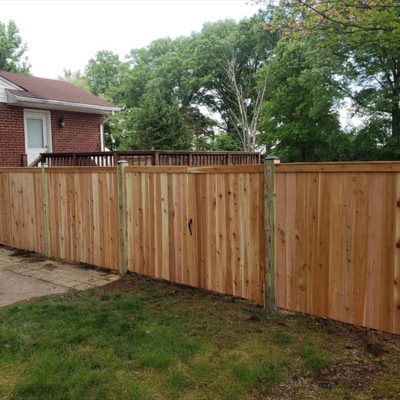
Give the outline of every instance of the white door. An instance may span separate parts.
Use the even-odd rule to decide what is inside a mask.
[[[51,151],[50,124],[50,119],[49,112],[44,111],[30,111],[24,110],[25,130],[25,136],[26,150],[28,165],[32,163],[41,153]]]

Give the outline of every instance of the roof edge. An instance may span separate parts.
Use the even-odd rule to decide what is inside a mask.
[[[17,85],[5,78],[1,76],[0,77],[0,81],[1,81],[13,87],[13,89],[18,90],[25,90],[25,89]]]
[[[12,103],[16,104],[21,103],[28,103],[53,106],[62,107],[66,107],[79,109],[86,110],[101,111],[105,113],[117,111],[121,111],[121,108],[117,107],[111,107],[80,103],[65,102],[56,100],[30,98],[16,95],[11,93],[6,89],[7,93],[7,99],[8,103]]]

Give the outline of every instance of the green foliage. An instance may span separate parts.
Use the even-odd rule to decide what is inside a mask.
[[[110,119],[105,129],[107,147],[125,149],[154,148],[163,149],[246,150],[258,149],[288,162],[299,161],[384,160],[400,159],[400,60],[399,11],[389,0],[381,2],[360,0],[323,2],[289,0],[280,3],[280,7],[271,7],[239,22],[228,20],[205,24],[200,32],[187,37],[158,39],[143,49],[132,49],[125,63],[110,51],[101,51],[87,64],[86,73],[90,91],[127,109]],[[364,121],[358,129],[345,130],[340,124],[339,111],[350,101],[355,116]],[[68,76],[66,78],[79,81],[79,77]],[[270,0],[259,3],[272,5]]]
[[[213,113],[217,113],[223,121],[223,132],[233,136],[234,150],[250,150],[249,145],[246,141],[247,133],[244,128],[244,121],[254,122],[257,118],[257,99],[261,95],[267,74],[263,68],[269,61],[277,41],[277,35],[263,29],[258,26],[261,22],[269,18],[269,14],[260,13],[249,19],[244,19],[237,23],[231,19],[214,23],[205,24],[201,32],[192,36],[193,40],[192,45],[193,49],[192,54],[193,83],[196,90],[196,99],[198,103],[204,106]],[[243,100],[246,109],[241,115],[239,99]],[[216,142],[214,146],[220,143]]]
[[[212,140],[209,146],[209,150],[216,151],[237,151],[238,149],[238,143],[235,137],[232,135],[225,133],[223,133],[216,136],[215,137],[213,141]]]
[[[190,149],[191,143],[191,136],[180,109],[177,103],[168,104],[163,98],[160,92],[157,91],[145,97],[138,108],[134,110],[134,130],[133,134],[130,138],[129,147],[133,149],[152,149],[156,150],[160,149],[173,150],[186,150]]]
[[[93,93],[102,95],[117,104],[131,110],[130,116],[123,115],[121,125],[115,124],[110,132],[117,146],[122,146],[135,148],[141,144],[152,145],[139,138],[140,134],[132,115],[139,115],[142,121],[146,117],[140,111],[156,93],[172,110],[177,104],[185,126],[190,135],[190,143],[177,144],[177,148],[214,149],[221,143],[225,147],[225,141],[213,141],[214,135],[223,132],[233,137],[231,149],[240,150],[244,145],[240,139],[241,129],[237,121],[239,114],[237,95],[232,89],[232,83],[227,77],[227,71],[234,55],[237,84],[243,92],[243,99],[250,101],[245,115],[251,119],[255,111],[254,104],[260,90],[257,73],[265,63],[275,43],[275,36],[255,26],[265,16],[261,14],[251,19],[245,19],[238,23],[230,20],[205,25],[202,31],[189,37],[158,39],[145,48],[131,50],[126,63],[119,63],[116,57],[108,52],[99,52],[95,60],[90,60],[86,72]],[[171,148],[170,140],[160,140],[158,145],[166,145]],[[132,136],[129,141],[126,136]]]
[[[364,125],[347,138],[350,142],[338,155],[329,157],[335,159],[345,157],[349,159],[399,159],[398,147],[400,143],[400,76],[398,67],[399,63],[400,33],[400,9],[396,3],[389,0],[376,1],[372,0],[328,1],[301,1],[289,0],[282,3],[282,8],[276,13],[272,24],[264,27],[286,34],[294,40],[315,40],[315,44],[324,52],[329,48],[331,52],[342,55],[344,69],[338,72],[335,78],[337,88],[345,96],[352,100],[356,116],[364,118]]]
[[[374,131],[376,131],[377,124],[372,121],[380,122],[380,132],[386,126],[386,141],[391,136],[396,141],[398,146],[400,143],[400,77],[398,65],[400,64],[400,57],[399,48],[387,47],[384,44],[378,43],[368,44],[349,50],[347,70],[347,75],[352,81],[354,88],[350,94],[358,108],[359,114],[369,116],[369,120],[362,130],[370,128]],[[374,136],[374,132],[370,133]]]
[[[10,21],[7,25],[0,22],[0,70],[12,72],[18,72],[28,74],[29,72],[30,66],[27,61],[26,57],[23,61],[22,59],[27,49],[27,45],[22,43],[22,39],[19,34],[19,31],[14,21]]]
[[[108,100],[113,100],[115,97],[114,92],[118,89],[120,84],[121,64],[118,56],[110,51],[106,50],[98,51],[95,58],[89,60],[88,64],[85,70],[86,79],[87,79],[90,90],[94,95],[100,96]]]
[[[63,72],[63,76],[58,76],[58,80],[60,80],[68,82],[73,84],[85,90],[90,91],[91,89],[88,82],[87,78],[84,76],[80,70],[75,71],[64,69]]]
[[[270,77],[268,81],[266,100],[263,107],[260,126],[263,132],[262,141],[266,144],[267,154],[277,155],[285,162],[306,161],[324,161],[340,158],[340,127],[338,114],[334,109],[335,101],[340,95],[334,84],[330,84],[340,62],[329,50],[319,48],[311,41],[301,41],[287,38],[280,41],[276,49],[274,58],[269,67]]]

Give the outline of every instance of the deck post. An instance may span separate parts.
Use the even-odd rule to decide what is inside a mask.
[[[43,163],[42,163],[41,167],[42,189],[42,204],[43,208],[44,228],[44,239],[45,251],[45,255],[47,258],[50,257],[50,245],[49,232],[48,209],[48,198],[47,185],[46,172],[47,164]]]
[[[275,157],[267,157],[264,163],[264,200],[265,244],[265,308],[272,310],[276,310],[276,264],[275,266],[276,259],[275,248],[276,242],[275,219],[275,200],[276,196],[275,189],[275,164],[279,163],[279,158]]]
[[[21,159],[21,161],[22,167],[26,167],[28,166],[27,155],[28,154],[22,154]]]
[[[127,234],[127,202],[126,179],[126,174],[125,169],[128,164],[127,160],[120,160],[117,164],[117,177],[118,199],[118,214],[119,236],[119,270],[120,274],[126,273],[128,269],[128,257]]]

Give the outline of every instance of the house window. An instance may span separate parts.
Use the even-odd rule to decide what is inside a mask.
[[[44,148],[43,129],[43,121],[40,119],[33,119],[27,118],[26,123],[27,121],[27,130],[28,148]]]

